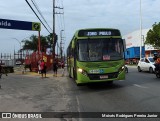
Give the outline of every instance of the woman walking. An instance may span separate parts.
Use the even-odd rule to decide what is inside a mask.
[[[52,76],[57,76],[58,64],[58,60],[56,58],[53,63],[53,69],[54,75]]]

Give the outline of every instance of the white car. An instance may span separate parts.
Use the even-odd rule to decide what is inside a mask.
[[[22,64],[21,61],[16,61],[16,65],[21,65]]]
[[[141,58],[138,64],[137,68],[139,72],[144,71],[150,71],[148,72],[153,73],[155,70],[154,62],[155,63],[153,59],[153,57],[149,57],[147,58]]]

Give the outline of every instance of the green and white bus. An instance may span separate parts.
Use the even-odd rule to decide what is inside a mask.
[[[125,78],[124,56],[125,45],[125,41],[122,39],[120,31],[118,29],[106,28],[92,28],[88,29],[81,29],[76,31],[67,49],[67,69],[68,67],[69,76],[75,80],[78,86],[79,85],[88,83],[101,82],[107,82],[111,83],[115,80],[124,80]]]

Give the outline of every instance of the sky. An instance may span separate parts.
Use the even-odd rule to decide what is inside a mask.
[[[160,22],[160,17],[159,15],[160,11],[159,7],[160,3],[160,0],[104,0],[55,0],[56,7],[60,7],[64,9],[55,8],[55,13],[64,13],[62,14],[55,14],[55,31],[58,36],[58,42],[62,41],[61,40],[60,33],[63,38],[63,45],[65,49],[66,49],[72,37],[76,30],[86,28],[116,28],[120,30],[122,35],[123,36],[132,32],[140,29],[140,1],[141,1],[142,19],[142,29],[151,28],[155,22]],[[0,19],[7,19],[23,21],[34,22],[40,22],[28,5],[25,0],[0,0]],[[10,29],[4,29],[0,28],[0,53],[13,53],[14,49],[17,51],[23,43],[19,43],[23,40],[28,38],[32,35],[38,35],[37,31],[16,30]],[[40,11],[50,27],[53,28],[53,0],[34,0]],[[49,35],[49,32],[42,26],[41,35],[45,36]],[[27,0],[32,6],[35,11],[35,9],[31,0]],[[45,24],[47,28],[49,27]]]

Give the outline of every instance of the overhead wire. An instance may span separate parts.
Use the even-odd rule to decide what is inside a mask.
[[[61,31],[62,29],[64,32],[64,27],[63,26],[61,17],[63,13],[61,12],[57,12],[55,13],[57,17],[56,16],[57,21],[58,25],[57,23],[58,31],[60,31],[60,42],[58,43],[57,41],[58,45],[58,49],[61,51],[62,48],[59,46],[62,46],[58,44],[61,44],[61,38],[62,40],[61,36],[62,38]],[[57,0],[57,6],[63,6],[61,5],[59,0]],[[62,7],[56,7],[54,8],[59,8],[61,10],[64,8]]]
[[[43,16],[41,11],[40,10],[38,6],[34,0],[31,0],[34,6],[42,18],[50,29],[53,30],[51,28]],[[39,17],[30,4],[27,0],[25,0],[34,13],[43,25],[50,34],[50,31],[48,29]],[[62,27],[62,22],[61,24],[57,24],[59,25],[59,29],[64,27]],[[58,42],[57,41],[57,46],[59,50],[60,48],[60,46]],[[58,22],[59,22],[59,21],[58,20]],[[61,26],[60,27],[60,25],[61,25]],[[63,28],[63,30],[64,30],[64,29]]]
[[[33,4],[42,18],[47,25],[50,29],[52,31],[53,31],[47,22],[42,14],[42,13],[39,8],[35,1],[36,0],[31,0]]]
[[[25,0],[31,9],[40,21],[49,33],[51,33],[42,21],[34,10],[28,1],[29,0]]]

